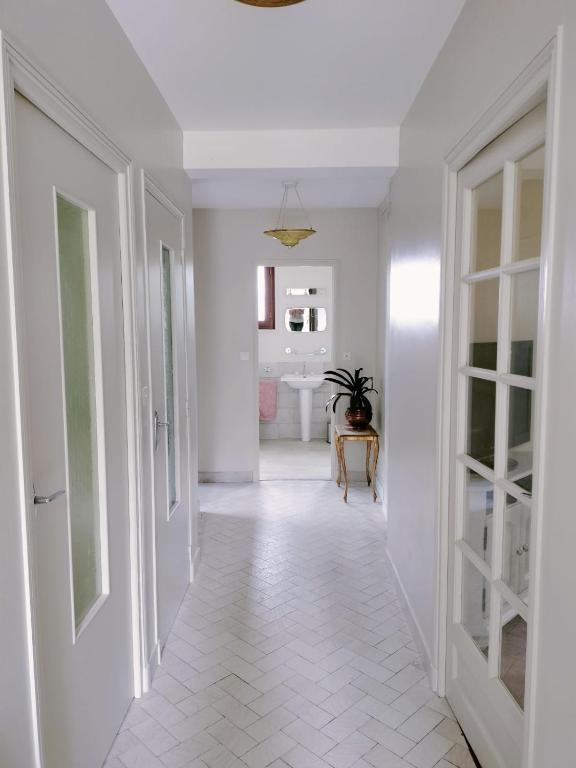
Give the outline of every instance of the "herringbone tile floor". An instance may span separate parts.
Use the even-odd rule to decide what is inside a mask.
[[[326,482],[278,482],[201,488],[203,555],[198,577],[188,592],[166,646],[163,662],[155,677],[152,691],[133,703],[106,764],[106,768],[384,768],[467,768],[474,765],[448,705],[430,691],[398,599],[384,551],[385,533],[380,505],[373,504],[367,488],[351,488],[349,505],[344,505],[334,484]]]

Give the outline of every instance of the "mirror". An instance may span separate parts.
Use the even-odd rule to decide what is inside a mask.
[[[327,328],[327,313],[325,308],[318,308],[313,307],[309,308],[290,308],[286,310],[285,321],[286,329],[291,332],[312,332],[325,331]]]
[[[286,296],[300,296],[321,295],[325,294],[325,289],[321,288],[286,288]]]

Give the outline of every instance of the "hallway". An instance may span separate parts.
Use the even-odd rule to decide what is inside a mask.
[[[384,554],[385,534],[381,506],[372,504],[369,488],[352,488],[349,505],[343,505],[340,491],[333,483],[315,482],[201,486],[203,559],[198,576],[184,600],[151,691],[132,705],[104,768],[350,768],[469,768],[474,765],[447,704],[430,691],[396,594],[393,578]]]

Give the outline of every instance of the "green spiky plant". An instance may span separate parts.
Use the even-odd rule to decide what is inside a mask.
[[[346,391],[340,391],[331,396],[326,405],[327,410],[331,404],[334,414],[336,411],[336,406],[341,398],[349,398],[349,411],[365,410],[368,424],[372,417],[372,407],[370,401],[367,396],[368,393],[373,392],[378,393],[373,384],[374,382],[373,377],[363,376],[361,375],[363,368],[356,369],[353,376],[350,371],[339,367],[336,371],[329,370],[325,372],[325,376],[324,380],[336,384]]]

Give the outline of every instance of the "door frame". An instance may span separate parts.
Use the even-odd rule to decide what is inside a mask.
[[[185,232],[185,215],[170,199],[153,179],[149,173],[142,169],[140,173],[140,188],[142,219],[142,235],[144,262],[144,284],[146,327],[146,381],[140,383],[147,387],[149,393],[147,407],[141,414],[142,424],[146,418],[150,438],[146,447],[141,447],[150,478],[152,496],[151,501],[155,530],[156,518],[153,431],[152,372],[152,357],[150,323],[149,257],[147,243],[147,235],[146,196],[147,192],[179,222],[180,234],[179,250],[173,255],[178,261],[183,277],[186,273],[185,254],[186,245]],[[141,584],[143,598],[141,615],[142,661],[143,691],[148,691],[155,667],[160,661],[157,582],[157,558],[156,537],[152,542],[153,559],[152,565],[153,573],[154,592],[151,606]],[[184,369],[185,390],[184,395],[185,436],[188,460],[191,451],[190,406],[190,392],[187,319],[188,313],[186,286],[182,284],[184,352],[184,359],[178,362],[178,367]],[[192,521],[192,474],[187,460],[187,465],[184,469],[180,464],[179,475],[181,486],[185,492],[189,513],[189,540],[187,544],[189,553],[190,569],[189,582],[193,581],[198,553],[192,553],[193,540]],[[152,608],[154,627],[154,648],[150,649],[145,648],[146,636],[144,623],[147,611]],[[143,526],[140,528],[140,547],[143,547]],[[144,569],[140,572],[143,578]]]
[[[133,665],[133,694],[138,697],[142,692],[141,636],[140,550],[139,545],[140,511],[139,476],[140,458],[138,434],[139,412],[138,354],[135,319],[134,284],[134,232],[132,203],[133,171],[131,160],[93,120],[13,43],[1,34],[0,90],[0,174],[2,181],[2,212],[0,254],[7,264],[9,285],[9,308],[11,344],[10,374],[13,382],[18,448],[19,475],[17,479],[24,573],[27,649],[35,763],[34,768],[43,767],[42,722],[38,692],[38,665],[36,647],[34,564],[31,554],[31,514],[33,510],[29,490],[32,486],[28,423],[25,405],[25,374],[21,349],[24,329],[24,310],[20,288],[22,280],[16,222],[16,177],[14,163],[15,131],[14,112],[16,91],[22,95],[114,172],[118,180],[122,286],[126,414],[127,422],[126,442],[129,516],[129,542],[131,621]]]
[[[535,510],[542,509],[546,481],[543,457],[545,450],[546,431],[545,404],[547,400],[547,352],[549,345],[551,307],[546,299],[554,266],[555,212],[555,194],[558,172],[558,149],[561,57],[562,53],[562,27],[557,33],[501,96],[448,154],[444,161],[442,270],[440,328],[441,350],[438,393],[437,466],[438,487],[437,500],[438,515],[436,595],[436,655],[432,672],[432,685],[439,695],[445,696],[448,664],[448,607],[453,585],[449,582],[450,534],[451,447],[454,392],[452,372],[454,361],[454,338],[458,331],[453,326],[454,308],[457,284],[455,272],[457,260],[457,198],[458,174],[480,151],[538,104],[543,98],[547,97],[546,137],[545,204],[542,243],[542,279],[544,283],[544,305],[540,312],[542,354],[539,358],[535,376],[539,383],[535,407],[536,411],[535,428],[540,446],[540,472],[534,502]],[[526,766],[533,766],[534,701],[536,692],[531,684],[538,657],[538,637],[533,633],[528,651],[525,708],[524,756]],[[540,610],[540,585],[538,564],[541,560],[542,542],[541,515],[533,515],[531,539],[532,544],[531,623],[536,627]]]
[[[252,299],[252,324],[253,328],[252,345],[252,352],[253,396],[252,400],[253,422],[256,426],[254,436],[254,448],[255,464],[252,473],[252,482],[260,482],[259,389],[260,369],[259,348],[258,307],[256,272],[258,266],[271,267],[281,267],[285,266],[296,267],[332,267],[332,288],[334,321],[333,326],[333,363],[336,363],[340,356],[339,314],[336,309],[338,302],[338,293],[340,282],[340,277],[339,273],[341,266],[339,261],[332,259],[305,259],[298,262],[287,256],[280,255],[274,258],[270,257],[255,260],[252,265],[254,273],[254,283]],[[337,471],[337,460],[333,439],[330,445],[331,463],[331,480],[335,480]],[[335,415],[331,414],[331,427],[335,425]],[[323,362],[319,357],[318,362]],[[291,362],[287,358],[286,362]]]

